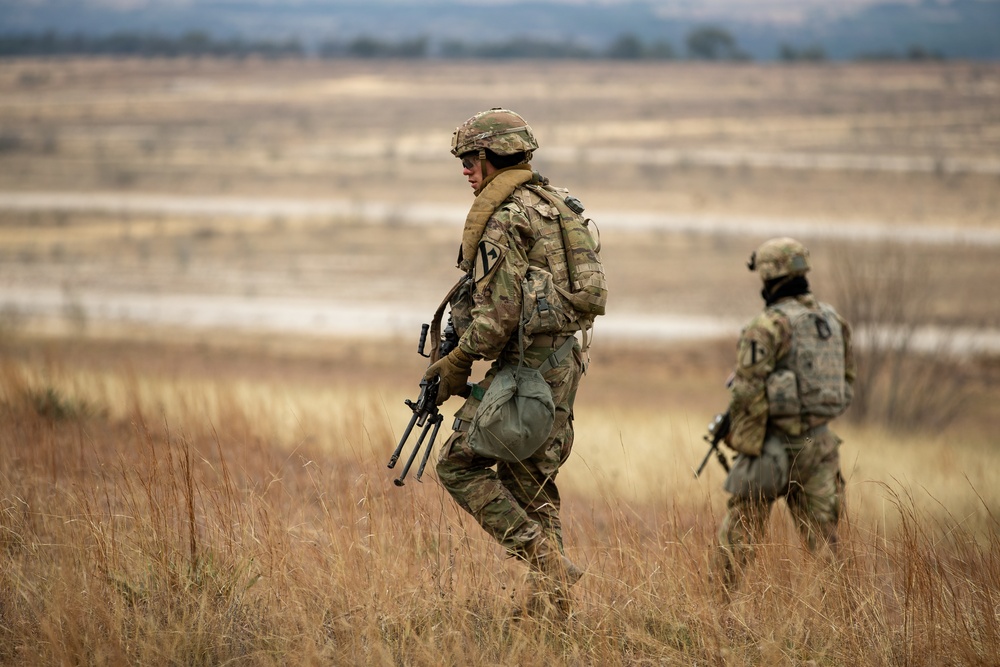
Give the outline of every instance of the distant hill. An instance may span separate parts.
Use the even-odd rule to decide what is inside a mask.
[[[440,54],[451,41],[480,44],[523,38],[574,45],[601,52],[624,34],[646,41],[670,43],[679,57],[686,54],[685,38],[693,29],[706,25],[719,26],[733,35],[741,51],[755,60],[774,60],[784,46],[793,53],[810,49],[832,59],[890,56],[918,52],[950,58],[1000,59],[1000,0],[933,0],[901,1],[867,4],[861,0],[841,4],[800,0],[763,0],[756,11],[752,3],[736,0],[696,3],[674,0],[618,2],[535,0],[531,2],[462,2],[438,0],[300,0],[291,3],[272,0],[31,0],[0,0],[0,35],[39,34],[49,31],[62,34],[105,35],[120,32],[178,35],[197,30],[221,39],[278,40],[297,39],[309,51],[326,42],[369,36],[384,41],[426,39],[428,55]]]

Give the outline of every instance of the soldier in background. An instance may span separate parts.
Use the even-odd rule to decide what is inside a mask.
[[[530,127],[521,116],[509,110],[496,108],[478,113],[454,131],[452,148],[476,197],[465,224],[457,267],[468,277],[451,301],[451,313],[460,342],[453,351],[427,368],[425,379],[440,376],[439,404],[455,393],[469,397],[456,415],[455,431],[443,446],[436,469],[443,486],[509,554],[526,562],[531,569],[527,611],[568,613],[568,590],[583,574],[564,554],[557,474],[573,447],[573,404],[584,367],[584,352],[574,333],[581,330],[584,343],[594,315],[578,311],[566,297],[572,294],[567,263],[575,257],[589,256],[592,281],[603,287],[603,271],[595,253],[581,247],[565,247],[563,229],[567,220],[581,220],[582,204],[532,171],[529,161],[538,145]],[[544,429],[542,446],[511,458],[500,448],[495,451],[481,445],[469,433],[484,394],[502,366],[520,363],[539,370],[551,393],[554,412],[551,430]],[[474,360],[493,360],[483,381],[466,387]]]
[[[730,384],[731,400],[729,407],[731,428],[724,442],[739,453],[724,486],[731,495],[719,533],[721,575],[727,591],[737,584],[765,532],[771,506],[778,497],[784,497],[800,533],[810,551],[825,550],[828,555],[836,554],[838,522],[844,509],[844,484],[839,465],[839,440],[827,423],[845,411],[851,402],[856,372],[849,326],[830,305],[819,301],[811,294],[806,274],[810,269],[809,251],[795,239],[777,238],[764,242],[751,257],[747,267],[760,274],[766,308],[741,331],[736,369]]]

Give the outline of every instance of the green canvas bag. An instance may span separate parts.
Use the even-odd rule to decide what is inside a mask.
[[[724,483],[724,489],[734,496],[742,498],[757,498],[773,500],[786,494],[788,489],[790,463],[783,436],[769,433],[764,442],[760,456],[738,454]]]
[[[521,461],[533,455],[549,436],[554,421],[555,407],[550,388],[539,371],[531,368],[508,365],[499,370],[484,394],[482,401],[472,420],[469,431],[469,446],[479,455],[509,462]]]
[[[521,363],[502,367],[495,375],[470,423],[468,442],[471,449],[480,455],[508,462],[522,461],[533,455],[548,440],[555,418],[555,407],[551,389],[542,375],[560,364],[572,350],[575,340],[571,335],[561,346],[548,357],[538,369],[526,367]]]

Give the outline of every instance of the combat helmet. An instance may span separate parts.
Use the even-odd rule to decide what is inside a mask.
[[[752,271],[757,271],[764,282],[788,276],[803,275],[811,269],[808,249],[800,242],[788,237],[780,237],[768,240],[761,244],[751,256],[747,266]]]
[[[524,152],[530,160],[531,152],[539,147],[530,127],[520,115],[507,109],[496,107],[476,114],[467,120],[453,132],[451,153],[457,158],[470,152],[478,152],[482,155],[486,149],[497,155],[504,156]]]

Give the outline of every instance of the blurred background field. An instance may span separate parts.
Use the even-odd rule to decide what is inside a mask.
[[[1000,648],[996,512],[1000,381],[1000,163],[1000,67],[992,63],[712,64],[707,63],[244,61],[206,59],[20,59],[0,61],[0,554],[0,663],[158,664],[494,663],[499,664],[989,664]],[[521,589],[521,573],[442,492],[432,477],[396,489],[385,463],[406,422],[425,361],[415,354],[418,330],[456,277],[453,260],[471,193],[448,149],[451,130],[474,112],[497,104],[527,117],[541,144],[534,166],[581,198],[599,226],[612,297],[609,316],[598,320],[590,369],[579,394],[575,453],[561,473],[570,555],[588,565],[570,630],[512,622],[508,608]],[[757,281],[744,264],[755,245],[777,233],[796,235],[813,250],[815,291],[855,322],[863,365],[859,402],[839,424],[849,505],[845,568],[827,573],[800,551],[791,524],[780,511],[746,595],[727,608],[714,601],[704,565],[726,499],[715,462],[695,481],[705,425],[728,400],[724,389],[740,325],[760,308]]]

